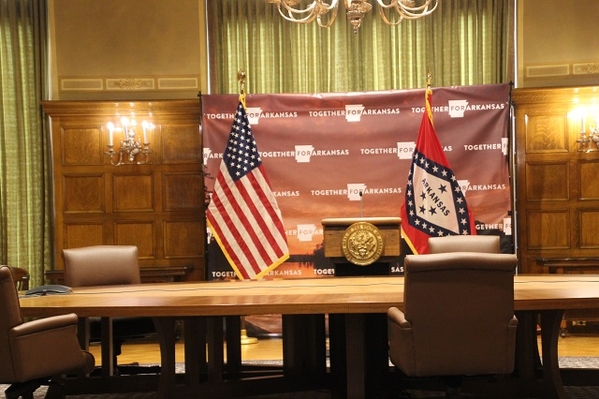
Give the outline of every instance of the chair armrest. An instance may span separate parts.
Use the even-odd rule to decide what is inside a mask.
[[[390,307],[392,308],[389,308],[387,313],[388,319],[390,322],[397,324],[400,328],[404,329],[405,328],[412,328],[411,324],[407,319],[406,321],[405,315],[402,311],[395,307]]]
[[[16,382],[20,382],[67,373],[82,373],[89,372],[93,368],[94,360],[92,355],[82,350],[77,337],[77,325],[78,319],[75,314],[67,314],[40,319],[24,323],[13,328],[8,331],[10,350],[13,356],[13,369],[15,374]]]
[[[11,329],[10,332],[11,337],[15,338],[56,329],[73,325],[77,327],[78,317],[73,313],[71,314],[61,315],[44,318],[23,323]]]
[[[406,374],[413,373],[417,370],[415,354],[415,350],[412,325],[405,317],[404,313],[396,307],[392,307],[387,310],[388,332],[389,356],[392,363]]]

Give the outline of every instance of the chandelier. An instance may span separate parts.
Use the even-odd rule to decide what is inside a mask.
[[[316,19],[319,26],[324,27],[331,26],[337,15],[339,0],[330,0],[330,4],[322,0],[314,0],[310,2],[303,0],[266,0],[266,2],[276,4],[280,14],[288,21],[305,24],[309,23]],[[431,14],[437,8],[438,0],[377,0],[379,13],[386,24],[393,26],[397,25],[405,19],[417,19]],[[368,0],[343,0],[346,10],[346,14],[350,23],[353,27],[353,32],[357,33],[364,17],[373,7]]]
[[[111,122],[107,123],[107,128],[109,133],[108,140],[108,149],[105,153],[110,159],[110,163],[114,166],[119,166],[125,164],[143,164],[150,163],[149,157],[152,151],[149,147],[150,146],[149,137],[149,133],[155,129],[155,124],[144,120],[142,123],[143,141],[139,137],[136,132],[137,124],[134,119],[130,120],[123,116],[120,121],[120,127]],[[114,148],[114,136],[117,131],[123,132],[120,141],[120,148],[116,152]]]

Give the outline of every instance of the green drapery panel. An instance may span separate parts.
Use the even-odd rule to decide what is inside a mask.
[[[382,20],[375,5],[366,16],[358,33],[354,34],[346,18],[344,5],[340,4],[337,19],[330,28],[321,28],[314,22],[302,25],[285,21],[278,13],[276,6],[263,0],[221,0],[207,2],[208,26],[210,49],[210,85],[212,93],[237,93],[239,89],[237,78],[238,69],[245,69],[247,77],[246,91],[250,93],[292,93],[340,92],[424,88],[428,71],[432,72],[433,86],[444,86],[507,83],[512,80],[512,38],[513,2],[509,0],[440,0],[436,11],[429,16],[416,20],[404,21],[397,26],[388,26]]]
[[[43,4],[37,0],[0,0],[0,263],[28,269],[31,277],[30,286],[42,285],[44,269],[50,267],[51,257],[50,252],[51,202],[48,145],[42,129],[42,115],[40,103],[42,83],[41,78],[41,34],[44,24],[43,17]]]

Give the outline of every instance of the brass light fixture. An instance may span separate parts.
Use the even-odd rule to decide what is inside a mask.
[[[579,119],[581,128],[578,139],[576,140],[579,152],[590,152],[599,151],[599,106],[589,107],[582,106],[569,113],[569,118]],[[587,133],[587,127],[588,126],[589,130]]]
[[[305,24],[309,23],[316,19],[319,26],[324,27],[331,26],[337,15],[340,0],[330,0],[330,4],[322,0],[305,1],[299,0],[266,0],[266,2],[276,4],[279,12],[286,21]],[[431,14],[437,8],[438,0],[376,0],[380,14],[385,23],[392,26],[397,25],[405,19],[417,19]],[[349,22],[353,27],[353,32],[357,33],[364,17],[373,7],[368,0],[343,0]],[[396,13],[396,17],[391,16]]]
[[[155,124],[144,120],[141,125],[142,129],[142,136],[137,135],[136,130],[138,127],[135,119],[130,119],[126,117],[122,117],[120,121],[120,126],[115,125],[112,121],[106,124],[109,133],[108,140],[108,150],[104,154],[110,157],[110,163],[114,166],[119,166],[125,164],[145,164],[150,163],[150,155],[153,151],[148,147],[150,146],[149,137],[149,133],[155,129]],[[120,141],[120,148],[116,152],[114,148],[114,136],[116,131],[122,131],[123,135]]]

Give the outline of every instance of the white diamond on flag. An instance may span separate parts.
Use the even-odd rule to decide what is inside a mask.
[[[407,204],[409,221],[414,227],[431,236],[439,236],[463,234],[467,234],[469,223],[468,213],[463,193],[451,169],[436,163],[427,158],[417,150],[414,154],[414,160],[410,174],[409,181],[413,183],[408,188],[408,195],[411,199]]]

